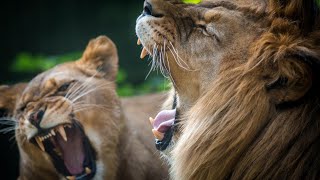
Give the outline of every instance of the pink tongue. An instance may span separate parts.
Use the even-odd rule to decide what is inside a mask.
[[[160,132],[165,133],[174,123],[176,113],[176,109],[172,109],[174,110],[164,110],[158,113],[156,117],[155,118],[154,125],[153,123],[153,128],[159,131]]]
[[[67,142],[64,141],[60,135],[59,135],[57,139],[63,154],[64,163],[69,172],[73,175],[81,174],[84,170],[83,166],[84,158],[84,152],[81,133],[79,129],[73,127],[72,129],[66,128],[65,129],[67,136]]]

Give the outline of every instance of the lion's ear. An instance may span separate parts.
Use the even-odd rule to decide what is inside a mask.
[[[319,8],[317,2],[317,0],[269,0],[270,2],[270,9],[274,14],[276,17],[280,17],[292,20],[294,22],[298,23],[300,27],[300,28],[304,30],[301,32],[307,33],[311,31],[312,31],[319,19]]]
[[[272,101],[276,104],[281,104],[286,103],[295,102],[303,98],[310,90],[312,86],[313,77],[313,73],[310,65],[303,61],[299,59],[295,58],[285,58],[278,63],[277,68],[276,66],[277,71],[266,86],[266,88],[271,97]]]
[[[87,46],[84,52],[82,57],[79,62],[83,68],[87,69],[94,70],[98,71],[104,75],[106,79],[113,80],[115,80],[118,70],[118,58],[117,49],[114,43],[108,37],[104,36],[100,36],[96,38],[91,40]]]

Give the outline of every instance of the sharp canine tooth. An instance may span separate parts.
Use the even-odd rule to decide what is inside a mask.
[[[161,141],[164,137],[164,133],[160,132],[155,129],[152,129],[152,131],[154,135],[157,139]]]
[[[56,134],[52,128],[51,133],[54,137]]]
[[[67,141],[67,138],[65,130],[63,126],[61,125],[57,127],[57,130],[65,141]]]
[[[137,45],[141,45],[141,42],[139,38],[138,37],[137,44]]]
[[[142,50],[140,57],[142,59],[148,55],[148,52],[146,48],[144,47]]]
[[[153,126],[154,122],[154,119],[151,117],[149,117],[149,120],[152,126]]]
[[[74,176],[67,176],[65,177],[69,180],[76,180],[76,177]]]
[[[86,174],[90,174],[91,173],[91,169],[87,167],[85,169]]]
[[[38,145],[42,151],[45,151],[45,149],[40,137],[35,137],[35,139]]]

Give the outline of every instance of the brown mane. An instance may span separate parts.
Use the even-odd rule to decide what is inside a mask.
[[[320,175],[320,131],[319,120],[320,116],[319,95],[320,87],[317,82],[319,78],[320,43],[320,31],[317,24],[320,20],[318,11],[312,1],[282,1],[270,1],[270,28],[260,36],[252,46],[250,58],[244,63],[237,67],[227,70],[221,71],[209,89],[196,103],[185,117],[182,134],[173,152],[172,176],[176,179],[319,179]]]

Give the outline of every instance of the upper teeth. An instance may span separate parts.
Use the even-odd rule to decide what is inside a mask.
[[[149,53],[145,47],[144,46],[141,52],[140,58],[142,59],[146,57]],[[137,44],[137,45],[141,45],[141,43],[140,39],[138,39]]]
[[[53,129],[52,131],[47,134],[43,136],[39,136],[40,140],[42,141],[48,139],[48,138],[56,135]]]
[[[39,136],[35,137],[35,139],[41,150],[45,151],[44,144],[43,146],[43,141],[51,137],[56,136],[56,132],[58,132],[64,140],[65,141],[67,141],[67,137],[64,127],[66,127],[71,128],[72,126],[68,124],[69,125],[60,125],[56,127],[46,134],[47,135]]]
[[[58,126],[56,129],[60,134],[65,141],[67,141],[67,138],[66,133],[64,127],[65,126],[60,125],[62,126]]]

